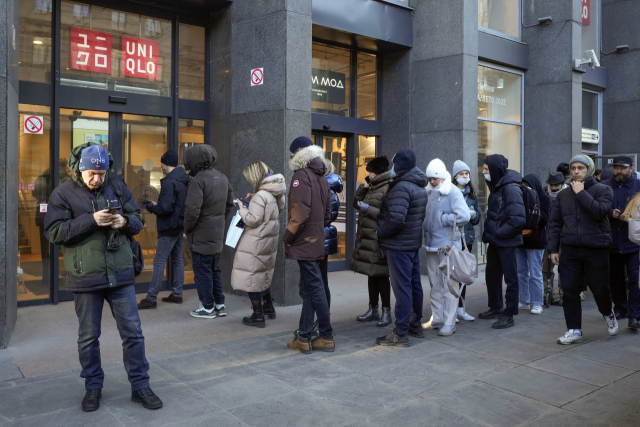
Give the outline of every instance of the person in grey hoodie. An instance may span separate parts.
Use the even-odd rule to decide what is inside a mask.
[[[451,336],[456,330],[455,325],[459,294],[459,284],[446,277],[438,267],[445,257],[441,249],[448,245],[462,250],[460,232],[453,229],[455,220],[457,226],[463,227],[470,219],[470,211],[460,190],[452,185],[451,177],[444,164],[440,159],[433,159],[425,170],[429,182],[427,186],[428,200],[426,208],[426,215],[423,223],[424,241],[426,251],[427,271],[431,287],[430,299],[433,316],[431,323],[432,329],[439,329],[438,336]],[[452,242],[452,233],[455,239]]]

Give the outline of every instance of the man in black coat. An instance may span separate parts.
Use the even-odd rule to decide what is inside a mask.
[[[424,337],[421,323],[423,302],[423,293],[420,275],[419,260],[419,250],[422,244],[422,223],[425,217],[428,195],[425,187],[428,182],[426,175],[416,167],[416,155],[411,149],[402,149],[391,159],[394,165],[391,172],[393,178],[383,202],[378,216],[377,231],[379,242],[388,259],[391,285],[396,299],[395,311],[396,327],[391,333],[376,340],[379,345],[409,347],[408,334],[417,337]]]
[[[154,261],[154,268],[147,296],[139,302],[138,309],[155,309],[157,305],[157,296],[161,287],[166,263],[170,254],[172,261],[172,266],[174,273],[173,291],[168,297],[162,298],[162,302],[176,303],[181,304],[184,279],[183,246],[184,242],[183,234],[184,230],[183,223],[184,219],[185,203],[189,181],[189,177],[183,168],[178,167],[178,154],[173,150],[168,150],[161,158],[161,169],[165,177],[161,182],[161,191],[157,203],[149,200],[145,205],[146,209],[157,216],[158,241]]]
[[[617,319],[628,317],[628,327],[632,329],[640,329],[640,288],[638,283],[640,266],[640,246],[629,240],[628,235],[628,223],[620,217],[633,197],[640,192],[640,180],[636,177],[632,158],[628,156],[616,156],[613,161],[613,178],[602,182],[613,189],[613,203],[609,212],[609,219],[611,224],[612,244],[610,248],[610,286],[614,303],[614,311]]]
[[[609,266],[608,248],[611,243],[610,225],[608,216],[612,203],[612,191],[610,187],[596,182],[593,176],[595,166],[592,159],[584,154],[572,157],[570,164],[572,175],[571,188],[561,191],[557,196],[553,206],[548,228],[548,241],[547,248],[555,265],[561,265],[560,273],[563,292],[563,308],[568,331],[556,341],[560,344],[571,344],[583,341],[581,329],[581,304],[580,299],[581,283],[584,279],[592,292],[599,311],[603,315],[610,335],[616,335],[618,331],[618,324],[612,309],[612,300],[608,282]],[[558,253],[562,245],[562,254]]]
[[[522,233],[526,222],[526,215],[522,192],[519,186],[522,181],[521,174],[508,168],[508,160],[500,154],[486,156],[483,167],[483,173],[490,191],[483,235],[483,242],[488,244],[486,270],[486,281],[489,310],[478,315],[482,319],[498,319],[491,327],[498,329],[504,329],[514,325],[513,316],[518,314],[518,300],[519,288],[516,255],[516,248],[522,245],[523,241]],[[507,285],[505,297],[507,307],[503,309],[502,284],[503,278]]]

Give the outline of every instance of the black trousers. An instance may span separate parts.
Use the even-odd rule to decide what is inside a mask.
[[[615,308],[626,310],[629,318],[640,318],[640,290],[639,283],[640,257],[638,252],[628,254],[610,253],[610,287]]]
[[[391,287],[389,277],[368,277],[368,288],[370,303],[371,306],[377,306],[379,297],[381,301],[381,307],[390,308],[390,301]]]
[[[504,313],[512,316],[518,314],[519,285],[517,272],[516,251],[516,247],[508,247],[504,248],[489,244],[487,250],[486,279],[486,283],[488,295],[488,304],[490,309],[499,310],[503,308],[502,284],[503,278],[507,286],[505,297],[506,303],[506,307]]]
[[[467,288],[465,285],[460,294],[459,303],[458,307],[462,308],[463,306],[464,308],[463,300],[465,300],[466,296],[466,292]],[[468,251],[472,253],[473,248],[473,244],[467,244]],[[462,284],[460,284],[460,287],[462,287]]]
[[[563,307],[567,329],[581,329],[581,307],[580,294],[584,282],[591,291],[600,313],[604,315],[610,315],[612,311],[612,298],[609,286],[609,250],[605,248],[588,248],[563,245],[560,260],[561,269],[559,270],[563,293]]]

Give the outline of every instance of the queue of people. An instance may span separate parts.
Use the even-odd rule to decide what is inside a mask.
[[[158,218],[158,242],[150,288],[145,298],[136,302],[135,276],[140,273],[139,246],[135,239],[145,222],[129,190],[113,173],[111,155],[103,148],[88,142],[71,150],[68,163],[70,179],[54,189],[43,224],[49,241],[61,247],[67,272],[67,289],[73,292],[79,324],[78,350],[86,392],[81,409],[94,412],[99,406],[104,377],[100,361],[99,340],[104,300],[110,305],[123,342],[123,359],[132,389],[131,399],[149,409],[162,408],[162,402],[150,388],[139,310],[154,309],[168,256],[175,271],[171,294],[161,301],[181,305],[184,277],[182,251],[185,239],[193,258],[194,279],[201,306],[189,313],[200,320],[227,316],[219,260],[225,241],[225,227],[237,207],[237,217],[232,226],[242,227],[234,258],[230,286],[249,295],[253,312],[241,321],[246,326],[264,328],[276,313],[270,291],[279,249],[299,266],[299,292],[302,302],[300,321],[288,346],[305,354],[336,349],[330,315],[331,299],[327,270],[329,256],[337,253],[337,230],[332,224],[337,218],[344,184],[321,148],[302,135],[290,144],[292,178],[288,187],[284,176],[260,161],[251,162],[242,172],[253,191],[244,198],[235,197],[229,179],[215,168],[218,156],[214,148],[202,143],[184,151],[184,168],[178,166],[178,154],[169,149],[160,159],[164,176],[158,202],[145,201],[144,207]],[[610,335],[618,334],[618,320],[628,316],[630,329],[640,329],[640,184],[630,157],[618,156],[613,161],[611,178],[600,183],[594,178],[595,165],[589,156],[578,155],[549,175],[546,188],[534,173],[523,177],[508,167],[508,159],[497,153],[485,158],[482,171],[489,194],[482,241],[486,245],[487,310],[476,317],[493,320],[493,329],[512,328],[520,309],[539,316],[543,310],[545,294],[552,290],[557,265],[567,332],[556,342],[567,345],[582,341],[581,301],[585,285],[591,291]],[[424,338],[426,326],[445,338],[455,334],[458,321],[475,321],[464,307],[467,284],[453,279],[447,266],[451,251],[469,251],[480,243],[475,228],[483,218],[469,165],[457,159],[450,172],[440,159],[433,159],[424,172],[417,167],[416,153],[402,148],[389,160],[383,155],[367,162],[365,182],[358,187],[351,204],[358,212],[357,236],[349,268],[368,277],[368,310],[354,320],[384,327],[396,323],[392,331],[375,339],[378,345],[409,347],[413,338]],[[420,272],[421,248],[430,284],[431,320],[423,324],[423,288]],[[280,242],[280,219],[287,196],[287,225]],[[391,290],[396,300],[391,311]]]

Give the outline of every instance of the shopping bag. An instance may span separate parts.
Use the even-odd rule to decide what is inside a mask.
[[[232,219],[230,226],[227,233],[225,244],[230,247],[235,248],[241,236],[244,229],[244,225],[241,218],[239,212],[237,212]]]
[[[469,285],[473,283],[477,277],[477,261],[475,256],[469,252],[467,247],[463,229],[460,230],[464,246],[462,251],[458,250],[454,245],[455,237],[455,231],[457,228],[457,216],[455,216],[452,231],[451,244],[440,249],[440,253],[444,254],[444,258],[439,265],[440,270],[448,279],[450,292],[455,296],[459,297],[459,289],[457,284],[461,283],[465,285]]]

